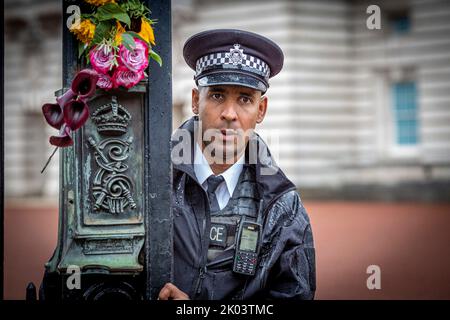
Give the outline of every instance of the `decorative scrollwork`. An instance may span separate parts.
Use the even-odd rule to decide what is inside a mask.
[[[103,210],[107,211],[112,214],[118,214],[123,213],[126,208],[135,209],[137,206],[132,196],[133,184],[130,178],[125,174],[129,166],[124,162],[128,159],[133,140],[131,136],[124,139],[116,137],[103,139],[98,143],[92,135],[88,140],[89,144],[93,147],[95,160],[98,167],[93,179],[92,192],[94,199],[94,210],[98,211]],[[94,114],[98,115],[100,110],[102,113],[102,123],[97,125],[97,130],[102,125],[108,124],[110,130],[115,127],[119,109],[124,114],[128,120],[131,119],[128,111],[118,104],[116,97],[112,97],[112,102],[98,108]],[[116,136],[119,135],[118,131],[99,130],[100,133]],[[120,136],[127,131],[127,126],[123,126],[123,121],[122,123]]]

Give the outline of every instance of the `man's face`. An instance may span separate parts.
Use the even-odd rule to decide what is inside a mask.
[[[192,109],[194,113],[198,115],[202,123],[204,154],[208,158],[207,152],[211,152],[215,162],[222,160],[226,163],[234,163],[244,150],[250,134],[258,123],[263,121],[267,108],[267,97],[261,95],[261,91],[241,86],[229,85],[216,85],[218,86],[201,87],[192,91]]]

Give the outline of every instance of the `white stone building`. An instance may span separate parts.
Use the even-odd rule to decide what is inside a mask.
[[[173,75],[174,127],[190,116],[190,90],[194,86],[193,73],[185,64],[181,54],[184,41],[196,32],[214,28],[238,28],[260,33],[276,41],[286,53],[284,70],[270,82],[268,116],[259,129],[278,154],[278,163],[306,196],[328,197],[432,199],[450,197],[450,0],[367,1],[359,0],[281,0],[275,1],[173,0]],[[59,2],[7,1],[5,15],[6,29],[5,52],[5,185],[7,196],[54,195],[58,189],[57,157],[53,161],[49,171],[43,176],[38,172],[51,151],[46,140],[51,132],[40,117],[40,105],[52,97],[53,91],[61,87],[61,27]],[[377,4],[381,10],[381,29],[370,30],[366,23],[371,14],[366,12],[370,4]]]

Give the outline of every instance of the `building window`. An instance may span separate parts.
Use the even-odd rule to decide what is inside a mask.
[[[409,32],[410,28],[410,20],[408,16],[402,16],[404,17],[399,17],[392,22],[393,24],[393,28],[395,32],[395,33],[400,34]]]
[[[412,146],[418,144],[418,131],[417,108],[417,91],[415,82],[399,82],[393,84],[393,112],[395,124],[395,129],[396,143],[401,146]]]
[[[411,29],[411,22],[409,13],[407,11],[403,11],[401,12],[391,13],[389,16],[389,20],[391,28],[393,34],[397,34],[400,35],[409,33]]]

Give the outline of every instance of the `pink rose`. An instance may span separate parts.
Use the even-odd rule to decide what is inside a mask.
[[[139,39],[135,39],[136,47],[131,51],[126,48],[122,43],[119,48],[119,55],[118,60],[120,64],[125,66],[129,69],[135,72],[139,72],[144,70],[148,65],[148,45],[143,41]]]
[[[97,82],[97,86],[100,88],[108,90],[113,88],[114,86],[114,85],[110,76],[106,74],[99,74],[99,77]]]
[[[105,46],[101,48],[97,46],[90,51],[89,56],[90,62],[94,70],[100,73],[105,74],[113,67],[115,59],[113,49]]]
[[[144,77],[144,73],[143,71],[139,72],[135,72],[131,70],[124,66],[119,66],[119,67],[115,69],[112,79],[113,82],[115,87],[117,87],[122,86],[128,89],[132,87],[138,83]]]

